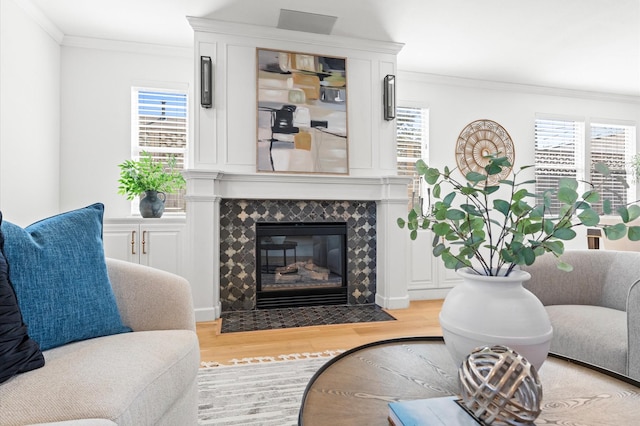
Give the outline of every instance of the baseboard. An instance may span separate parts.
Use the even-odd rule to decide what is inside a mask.
[[[383,297],[376,293],[375,300],[376,304],[381,307],[387,309],[405,309],[409,307],[410,300],[408,294],[407,296],[399,297],[395,298]]]
[[[208,307],[206,308],[197,308],[193,311],[195,311],[195,322],[201,322],[212,321],[218,319],[220,316],[221,312],[219,307]]]

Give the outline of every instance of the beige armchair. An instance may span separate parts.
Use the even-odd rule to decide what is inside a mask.
[[[133,332],[95,338],[68,344],[44,352],[46,362],[44,367],[18,375],[0,386],[0,426],[33,424],[96,425],[142,426],[147,425],[197,425],[197,386],[196,379],[200,357],[190,286],[185,279],[172,274],[140,265],[107,258],[108,273],[124,324],[132,328]]]
[[[551,351],[640,380],[640,252],[626,252],[595,250],[569,250],[562,256],[562,260],[572,265],[574,269],[569,273],[557,269],[555,256],[547,254],[537,259],[534,265],[521,268],[531,273],[532,278],[524,285],[540,299],[548,311],[554,330]]]

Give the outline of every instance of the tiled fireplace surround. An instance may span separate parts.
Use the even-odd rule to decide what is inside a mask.
[[[255,247],[257,222],[347,222],[347,286],[348,304],[371,304],[375,302],[376,282],[376,204],[371,201],[325,201],[303,200],[254,200],[222,199],[220,206],[220,298],[222,311],[243,310],[255,309],[256,303],[256,252]]]
[[[405,308],[409,302],[407,287],[406,260],[407,234],[396,225],[397,218],[406,215],[406,192],[407,178],[395,176],[374,176],[368,177],[261,174],[248,174],[191,170],[186,172],[187,186],[188,231],[193,274],[190,278],[193,288],[197,321],[219,318],[221,311],[254,309],[255,305],[255,222],[260,221],[290,222],[333,221],[347,222],[348,303],[353,304],[375,303],[386,308]]]

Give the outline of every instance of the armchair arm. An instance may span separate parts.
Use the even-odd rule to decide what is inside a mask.
[[[135,331],[173,329],[183,329],[195,331],[195,317],[190,284],[186,279],[170,273],[149,267],[115,259],[106,258],[108,272],[120,313],[124,324],[130,327]]]
[[[627,310],[628,344],[628,369],[628,375],[636,380],[640,380],[640,280],[637,280],[632,286],[629,291]]]

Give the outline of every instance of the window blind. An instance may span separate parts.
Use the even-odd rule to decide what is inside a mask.
[[[428,109],[416,107],[404,107],[398,106],[396,113],[397,137],[397,165],[398,175],[412,176],[413,180],[408,186],[409,210],[418,202],[418,198],[422,195],[421,184],[419,177],[415,170],[415,164],[418,159],[424,158],[426,151],[428,140]]]
[[[635,145],[634,128],[630,126],[615,125],[596,123],[592,123],[590,127],[591,134],[590,141],[590,157],[591,181],[605,198],[611,201],[613,210],[621,206],[626,205],[628,201],[626,184],[626,165],[630,150]],[[606,164],[617,179],[605,179],[600,173],[594,173],[594,163],[602,162]],[[598,211],[602,211],[602,201],[593,205]]]
[[[155,161],[161,161],[166,164],[171,156],[175,157],[178,169],[184,169],[188,135],[188,105],[186,92],[155,89],[133,88],[132,145],[132,156],[137,159],[143,151],[150,153]],[[172,194],[167,194],[165,205],[165,212],[185,212],[184,189]]]
[[[578,146],[584,143],[584,123],[575,121],[536,119],[535,124],[535,191],[537,196],[541,196],[548,190],[556,190],[560,179],[565,177],[578,178],[578,166],[580,160],[578,156]],[[561,203],[553,202],[551,208],[550,214],[557,214]]]

